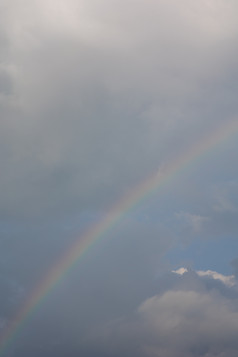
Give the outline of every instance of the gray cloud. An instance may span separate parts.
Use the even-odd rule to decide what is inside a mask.
[[[168,357],[176,355],[189,357],[200,356],[227,356],[232,357],[236,355],[237,349],[237,344],[236,337],[238,329],[237,320],[237,289],[235,299],[225,296],[219,288],[219,285],[212,288],[213,282],[211,277],[207,286],[195,274],[189,273],[184,274],[173,288],[152,297],[148,299],[140,305],[135,313],[130,318],[126,317],[110,323],[101,330],[96,333],[101,353],[107,355],[114,353],[119,356],[123,353],[126,356],[137,354],[139,356],[157,356],[162,355]],[[188,286],[184,289],[184,279],[189,279],[193,281],[193,288]]]
[[[24,6],[14,2],[6,4],[2,15],[8,45],[4,52],[12,71],[12,98],[3,117],[1,132],[3,172],[1,180],[3,194],[1,211],[6,214],[35,214],[74,210],[111,203],[126,190],[159,167],[161,163],[173,157],[175,153],[199,138],[205,128],[209,130],[234,113],[233,89],[224,89],[223,81],[227,81],[227,72],[235,71],[233,39],[238,32],[233,17],[235,4],[222,2],[218,7],[213,1],[210,6],[205,2],[199,5],[189,4],[185,1],[177,8],[176,2],[160,3],[140,1],[135,7],[132,3],[115,2],[113,6],[106,0],[102,4],[70,1],[67,5],[42,2],[42,6],[26,1]],[[5,79],[5,91],[10,88]]]
[[[0,187],[0,278],[1,292],[0,329],[15,312],[41,278],[83,232],[92,225],[122,196],[130,194],[131,189],[199,141],[208,133],[213,133],[217,126],[237,116],[237,4],[235,0],[203,1],[105,0],[32,1],[2,0],[0,16],[0,159],[1,164]],[[200,277],[193,271],[181,277],[165,272],[178,268],[173,261],[169,262],[166,255],[170,250],[190,245],[196,239],[202,242],[214,242],[211,251],[201,252],[202,257],[210,255],[210,263],[217,250],[216,243],[237,235],[237,139],[233,136],[197,161],[135,208],[96,245],[57,288],[25,328],[20,338],[7,352],[9,357],[38,355],[99,356],[135,355],[149,357],[155,356],[220,357],[237,355],[237,329],[236,288],[230,288],[208,276]],[[214,269],[201,260],[200,270]],[[236,275],[237,265],[235,259],[232,264]]]

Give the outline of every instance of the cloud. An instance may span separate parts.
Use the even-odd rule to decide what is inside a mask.
[[[188,269],[183,267],[180,267],[182,268],[178,268],[177,270],[172,270],[172,272],[177,274],[182,275],[187,272],[188,272]]]
[[[177,352],[177,356],[202,355],[212,356],[227,353],[228,356],[233,355],[237,347],[232,351],[231,347],[234,342],[231,337],[238,328],[237,321],[237,312],[233,311],[232,307],[224,306],[224,301],[207,295],[191,291],[184,292],[178,291],[165,293],[162,297],[155,297],[148,300],[139,308],[139,314],[142,315],[147,324],[154,329],[158,339],[157,344],[155,341],[153,346],[148,346],[147,350],[151,356],[165,353],[165,356],[172,356]],[[170,340],[175,341],[170,348]],[[218,345],[222,344],[222,348]]]
[[[238,5],[235,0],[206,1],[176,0],[47,0],[3,0],[1,4],[0,23],[0,152],[1,171],[0,232],[1,295],[0,326],[24,303],[24,298],[39,281],[83,232],[100,220],[121,197],[128,196],[135,186],[157,172],[159,176],[162,171],[205,136],[212,135],[218,126],[237,116],[237,38],[238,32],[237,17]],[[117,226],[113,227],[91,249],[55,291],[29,325],[9,354],[13,356],[43,355],[122,356],[204,356],[234,357],[237,345],[234,337],[237,333],[235,300],[237,296],[233,277],[226,267],[216,271],[216,264],[223,268],[236,249],[226,255],[219,254],[230,236],[234,237],[234,248],[237,235],[237,142],[235,134],[177,174],[169,182],[133,207]],[[203,242],[197,255],[200,260],[198,273],[185,268],[177,269],[173,257],[169,263],[166,253],[192,243],[193,239]],[[184,261],[196,260],[185,248]],[[233,266],[236,275],[237,265],[235,260]]]
[[[200,276],[204,276],[213,277],[211,278],[216,279],[221,281],[226,285],[230,286],[234,286],[236,284],[235,277],[234,275],[226,276],[225,276],[214,271],[208,270],[206,271],[197,271],[197,274]]]
[[[104,209],[130,188],[158,169],[162,163],[174,158],[174,153],[187,147],[205,131],[217,125],[218,121],[223,120],[222,108],[229,102],[232,108],[232,97],[229,92],[220,101],[215,100],[223,94],[223,88],[214,89],[213,83],[234,68],[230,62],[234,55],[234,49],[226,39],[232,39],[237,32],[234,16],[236,4],[232,2],[228,4],[223,1],[218,4],[204,1],[198,4],[184,1],[178,6],[175,1],[157,3],[153,1],[125,2],[112,2],[105,0],[101,3],[71,0],[67,2],[43,1],[39,4],[25,0],[23,4],[16,1],[5,2],[1,16],[5,44],[3,48],[4,66],[2,90],[4,94],[1,127],[1,160],[3,164],[1,186],[3,193],[1,211],[4,215],[43,215],[96,208]],[[219,107],[216,111],[216,119],[212,119],[213,101],[219,102]],[[210,92],[214,98],[207,102]]]
[[[232,275],[226,276],[215,271],[209,270],[205,271],[199,270],[195,272],[197,273],[196,274],[201,277],[208,277],[217,280],[221,281],[224,284],[230,287],[236,285],[236,280],[235,275]],[[176,270],[172,270],[173,273],[180,275],[184,275],[184,274],[189,272],[187,268],[181,267]]]
[[[199,283],[204,275],[199,272],[194,275],[185,271],[184,278],[181,269],[175,273],[181,276],[179,281],[173,288],[145,300],[137,309],[135,313],[131,315],[110,323],[102,329],[96,340],[99,346],[99,352],[109,355],[114,351],[118,356],[123,352],[126,357],[136,353],[139,356],[153,357],[162,355],[166,357],[178,356],[191,357],[200,356],[207,357],[224,356],[233,357],[236,355],[238,347],[236,337],[238,330],[238,313],[236,304],[237,298],[233,299],[225,295],[218,289],[210,289],[204,285]],[[184,288],[182,280],[190,274],[190,279],[194,280],[196,289],[190,287]],[[222,282],[226,285],[226,289],[232,289],[232,285],[219,276],[220,274],[206,274],[212,279],[217,279],[217,275]]]

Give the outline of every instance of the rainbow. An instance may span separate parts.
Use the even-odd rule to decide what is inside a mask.
[[[132,209],[139,203],[172,179],[191,163],[202,157],[207,153],[221,144],[226,140],[234,133],[238,132],[238,120],[234,119],[225,122],[208,135],[206,135],[203,139],[196,143],[185,152],[177,157],[158,171],[138,185],[120,200],[116,202],[102,219],[83,234],[56,263],[42,280],[34,289],[14,318],[3,330],[0,339],[0,356],[2,356],[8,347],[18,334],[37,308],[45,299],[59,282],[62,281],[70,269],[72,269],[77,262],[90,248],[93,244],[103,236]]]

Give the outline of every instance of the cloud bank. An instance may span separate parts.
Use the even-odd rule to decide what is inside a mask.
[[[110,356],[113,352],[117,357],[123,353],[126,356],[134,355],[151,357],[160,356],[171,357],[175,355],[188,357],[201,356],[207,357],[222,356],[232,357],[236,355],[238,346],[237,345],[238,320],[237,299],[238,295],[237,284],[232,298],[225,295],[223,291],[233,289],[222,278],[220,284],[214,285],[217,273],[213,271],[214,275],[210,275],[205,285],[203,279],[206,274],[197,273],[190,271],[183,274],[171,289],[149,298],[142,303],[131,317],[122,318],[109,324],[101,332],[96,333],[99,343],[99,355]],[[190,280],[190,288],[186,283],[186,279]],[[176,273],[181,275],[181,269]]]

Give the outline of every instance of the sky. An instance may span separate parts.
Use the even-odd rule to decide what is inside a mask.
[[[237,67],[238,45],[237,1],[233,0],[17,0],[1,0],[0,5],[0,221],[0,357],[62,356],[99,357],[237,357],[238,351],[238,169],[237,163],[238,141]],[[54,268],[58,271],[44,291],[40,282],[46,282]],[[84,239],[87,244],[81,253],[75,248],[83,246]],[[67,268],[61,262],[69,256]],[[67,254],[76,251],[74,260]],[[232,121],[234,130],[226,130]]]

